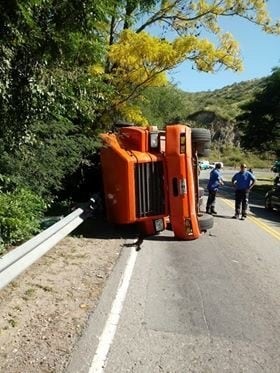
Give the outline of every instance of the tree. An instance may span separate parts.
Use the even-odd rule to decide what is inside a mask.
[[[109,1],[103,1],[101,5],[92,0],[14,0],[7,2],[0,1],[0,23],[1,35],[0,58],[0,113],[1,117],[0,138],[0,157],[1,173],[8,175],[16,175],[20,181],[38,193],[49,194],[59,188],[65,175],[78,167],[84,157],[96,149],[96,139],[99,129],[97,118],[111,99],[112,89],[98,77],[93,77],[89,70],[89,63],[96,63],[102,59],[105,52],[104,47],[105,34],[99,30],[110,13]]]
[[[139,100],[136,100],[135,104],[138,105],[148,122],[154,125],[161,127],[168,122],[171,122],[175,120],[175,118],[180,118],[181,121],[186,121],[187,116],[193,111],[193,107],[190,103],[188,99],[187,93],[182,91],[172,84],[168,84],[163,87],[150,87],[146,89],[142,96]]]
[[[196,69],[207,72],[214,72],[221,67],[237,71],[242,69],[242,64],[237,43],[229,33],[223,31],[219,25],[219,20],[223,17],[233,16],[240,17],[260,26],[267,33],[280,33],[280,25],[271,21],[267,12],[266,1],[260,0],[214,0],[210,1],[202,0],[143,1],[135,0],[122,1],[115,1],[114,13],[109,26],[109,41],[107,58],[104,62],[104,78],[117,89],[118,94],[112,108],[121,115],[127,112],[126,106],[147,87],[164,85],[167,81],[165,73],[184,61],[189,61]],[[152,36],[152,29],[155,25],[161,29],[161,36]],[[134,119],[130,111],[128,119]],[[209,38],[211,34],[211,42]]]
[[[112,88],[98,77],[93,77],[89,70],[89,64],[100,62],[103,57],[106,33],[101,31],[107,17],[111,14],[110,0],[105,0],[101,3],[94,0],[16,0],[6,1],[0,0],[0,29],[1,33],[0,56],[0,114],[1,118],[0,135],[0,215],[1,219],[0,246],[1,252],[1,236],[6,243],[26,239],[38,229],[40,216],[47,203],[51,202],[67,179],[71,179],[71,174],[80,167],[86,157],[94,152],[97,146],[96,136],[100,130],[98,117],[107,106],[113,92]],[[14,219],[7,218],[7,209],[12,202],[14,207],[10,212]]]
[[[8,2],[0,1],[0,25],[1,35],[0,58],[0,102],[1,128],[0,137],[6,139],[5,144],[10,147],[17,146],[22,137],[25,136],[28,125],[31,121],[43,112],[45,116],[53,104],[56,80],[56,75],[63,71],[65,76],[79,69],[82,76],[86,73],[89,63],[97,63],[104,54],[104,40],[103,35],[97,27],[98,22],[102,23],[105,19],[104,11],[108,16],[107,1],[103,2],[102,8],[92,0],[13,0]],[[42,98],[42,91],[46,92],[50,88],[51,93],[44,96],[44,104],[39,105]]]
[[[267,78],[266,85],[262,92],[256,94],[255,99],[243,107],[246,112],[236,119],[242,122],[241,127],[243,131],[242,145],[247,148],[263,152],[264,151],[270,151],[279,156],[280,156],[280,68],[275,68],[271,76]]]

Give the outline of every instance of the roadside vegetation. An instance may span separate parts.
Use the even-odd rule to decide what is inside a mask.
[[[241,144],[237,148],[231,143],[228,148],[213,138],[213,160],[223,155],[224,164],[233,164],[245,155],[254,167],[265,166],[279,155],[279,115],[276,109],[279,102],[279,69],[274,71],[271,76],[260,80],[242,83],[211,92],[191,93],[183,92],[168,82],[167,72],[186,60],[197,70],[214,73],[219,68],[240,70],[242,66],[238,44],[228,33],[224,33],[219,26],[220,18],[229,16],[242,17],[269,33],[280,34],[280,25],[269,18],[265,1],[220,1],[218,6],[209,5],[208,1],[186,1],[183,7],[180,1],[105,0],[101,2],[93,0],[17,0],[0,3],[1,44],[0,49],[0,113],[1,117],[0,138],[0,252],[7,245],[14,245],[38,232],[41,216],[58,204],[69,207],[74,203],[88,200],[89,196],[102,188],[98,156],[100,146],[99,133],[112,129],[112,124],[120,119],[141,125],[152,124],[162,126],[167,122],[176,118],[185,121],[191,114],[206,108],[240,127]],[[161,31],[161,36],[152,36],[151,27],[157,25]],[[256,154],[260,149],[264,157],[257,160]],[[170,30],[177,37],[167,40]],[[260,104],[263,109],[258,118]]]
[[[214,145],[209,158],[211,163],[220,160],[227,166],[234,167],[239,167],[240,163],[245,162],[249,168],[256,169],[254,168],[261,169],[265,169],[270,170],[274,159],[274,154],[270,153],[260,154],[240,148],[236,148],[232,146],[218,148]]]

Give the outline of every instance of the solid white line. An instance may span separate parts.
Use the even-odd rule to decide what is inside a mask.
[[[123,306],[136,260],[137,254],[136,248],[133,247],[127,262],[125,270],[120,280],[117,291],[116,296],[112,305],[111,310],[102,333],[99,339],[99,343],[91,364],[89,371],[89,373],[100,373],[104,372],[105,367],[108,353],[114,337],[118,324],[120,316]]]

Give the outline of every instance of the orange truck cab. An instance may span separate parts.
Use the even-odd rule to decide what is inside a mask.
[[[206,156],[209,152],[210,142],[210,134],[208,130],[199,128],[193,129],[184,124],[175,124],[166,125],[165,130],[158,130],[156,126],[146,127],[139,127],[127,124],[119,125],[116,132],[100,134],[104,144],[101,149],[101,163],[107,219],[110,223],[119,224],[138,224],[142,235],[153,235],[165,229],[169,223],[176,238],[183,240],[190,240],[198,238],[200,234],[213,226],[213,217],[200,212],[200,205],[204,189],[199,188],[198,172],[199,174],[198,155]]]

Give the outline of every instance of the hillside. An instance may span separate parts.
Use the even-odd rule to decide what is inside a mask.
[[[145,117],[148,118],[149,122],[160,126],[179,117],[180,119],[185,121],[190,116],[202,110],[210,111],[215,113],[226,120],[234,120],[236,116],[242,112],[241,107],[244,104],[252,100],[255,94],[263,89],[267,78],[261,78],[242,82],[227,86],[221,89],[210,91],[192,93],[183,91],[171,84],[164,87],[150,88],[145,91],[144,96],[136,102],[140,107]]]
[[[242,113],[242,106],[247,103],[253,100],[255,94],[263,89],[267,78],[261,78],[234,84],[212,91],[200,92],[192,93],[183,91],[170,84],[165,87],[155,88],[151,88],[146,91],[144,99],[136,102],[141,108],[145,117],[148,118],[149,122],[160,127],[167,123],[175,120],[179,120],[185,122],[192,122],[192,127],[203,127],[207,128],[211,131],[213,143],[220,145],[228,144],[235,146],[239,146],[240,142],[240,131],[236,122],[235,118]]]
[[[263,89],[267,78],[261,78],[233,84],[217,90],[203,92],[191,93],[184,92],[186,100],[192,108],[192,113],[202,110],[212,111],[226,119],[233,120],[241,113],[241,106],[250,101],[251,101],[256,93]]]

